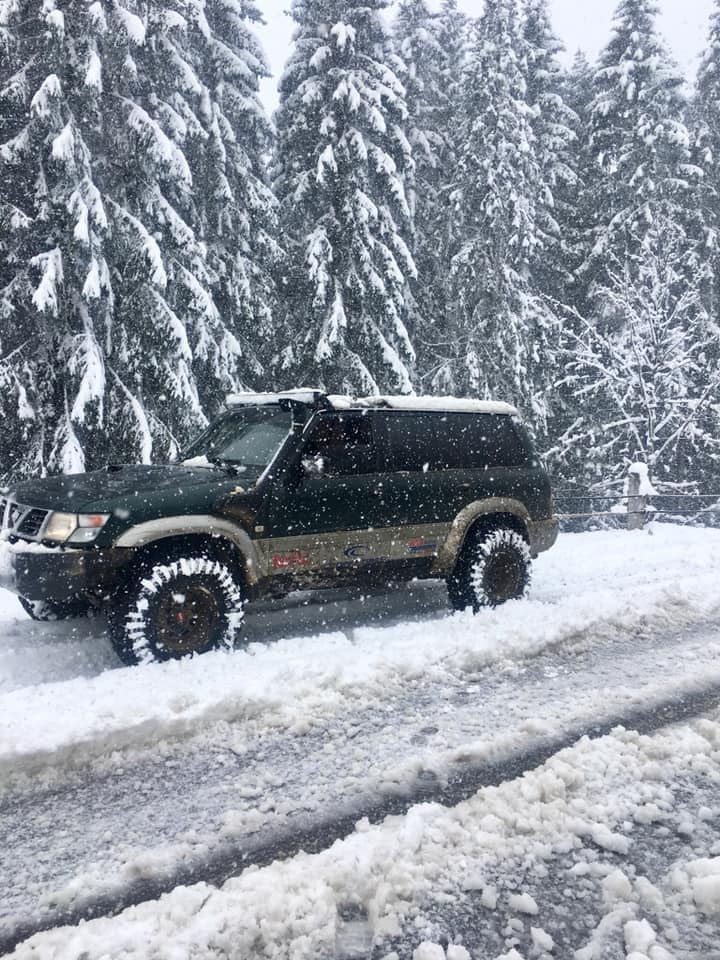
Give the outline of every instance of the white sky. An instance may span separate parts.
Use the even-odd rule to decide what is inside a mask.
[[[612,19],[618,0],[551,0],[555,29],[567,48],[569,57],[581,46],[592,59],[609,38]],[[715,0],[659,0],[661,11],[660,26],[677,60],[688,76],[694,76],[707,33],[709,17]],[[290,48],[293,23],[285,13],[290,5],[290,0],[260,0],[258,5],[266,20],[266,25],[258,30],[276,78],[282,70]],[[273,110],[277,104],[276,79],[264,81],[262,93],[268,109]],[[482,8],[481,0],[459,0],[459,6],[469,15],[478,16]]]

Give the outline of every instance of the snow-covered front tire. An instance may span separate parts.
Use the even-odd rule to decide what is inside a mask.
[[[222,648],[231,649],[243,620],[243,598],[241,590],[230,569],[222,563],[205,556],[191,556],[170,561],[154,563],[128,584],[120,601],[110,613],[110,637],[120,659],[127,664],[177,659]]]
[[[455,609],[465,609],[470,606],[477,612],[480,608],[497,606],[509,600],[523,597],[531,581],[531,557],[528,544],[517,531],[503,526],[475,535],[465,546],[454,570],[448,581],[448,591],[450,602]]]

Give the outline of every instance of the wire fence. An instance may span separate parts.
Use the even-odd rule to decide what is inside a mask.
[[[641,492],[640,478],[636,473],[629,473],[626,493],[600,493],[596,491],[558,490],[553,493],[556,514],[560,520],[562,529],[570,532],[595,529],[626,527],[633,529],[641,529],[650,521],[670,522],[688,525],[720,527],[720,493],[670,492],[659,491],[651,493]]]

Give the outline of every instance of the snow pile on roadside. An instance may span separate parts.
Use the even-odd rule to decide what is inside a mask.
[[[708,915],[720,915],[720,857],[702,858],[677,867],[672,878],[673,886],[685,895],[687,899],[692,899],[698,909]]]
[[[0,771],[31,769],[46,763],[79,762],[109,751],[166,737],[191,734],[203,723],[266,715],[268,723],[301,729],[310,715],[329,715],[344,708],[348,701],[391,696],[404,681],[425,675],[440,679],[450,671],[472,673],[491,663],[525,658],[564,644],[581,647],[607,635],[633,635],[638,629],[675,627],[712,618],[720,612],[717,584],[720,573],[720,531],[657,525],[653,534],[615,532],[565,536],[554,550],[538,559],[532,598],[480,613],[442,614],[422,623],[411,622],[389,627],[357,628],[351,637],[340,631],[252,646],[229,654],[215,653],[194,660],[107,671],[97,676],[23,688],[0,696]]]
[[[467,960],[466,950],[457,944],[444,949],[434,938],[433,913],[472,897],[487,926],[499,910],[507,918],[497,950],[482,956],[522,958],[527,940],[536,946],[532,956],[539,956],[562,936],[578,960],[621,955],[611,949],[623,942],[626,957],[668,960],[680,933],[662,917],[684,915],[699,929],[720,910],[720,867],[717,857],[668,864],[655,883],[622,862],[648,825],[658,827],[658,836],[682,835],[700,822],[713,823],[720,810],[702,806],[688,813],[695,796],[720,782],[720,722],[707,720],[647,737],[620,729],[598,741],[584,739],[520,779],[480,791],[474,798],[449,811],[435,804],[415,807],[405,816],[390,818],[377,827],[361,821],[352,835],[316,856],[300,855],[261,869],[251,868],[219,889],[204,884],[178,889],[158,900],[129,909],[119,916],[39,934],[16,949],[16,960],[41,956],[46,960],[171,957],[181,960],[252,956],[302,959],[331,955],[345,909],[353,905],[366,915],[376,944],[406,944],[400,955],[423,960]],[[552,871],[571,857],[575,864],[563,875],[572,877],[578,888],[557,891],[560,902],[577,910],[585,928],[573,930],[568,908],[554,915],[545,900]],[[599,918],[592,915],[582,884],[590,883],[599,905]]]

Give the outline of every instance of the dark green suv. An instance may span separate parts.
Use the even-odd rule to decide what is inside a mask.
[[[81,615],[92,608],[107,607],[113,644],[124,663],[173,658],[232,645],[240,629],[245,601],[297,590],[441,577],[447,580],[451,604],[457,608],[490,606],[523,595],[530,578],[530,558],[553,545],[557,535],[549,481],[513,408],[499,403],[416,397],[376,397],[355,400],[308,389],[278,394],[244,394],[228,398],[227,411],[196,440],[176,464],[109,467],[104,471],[23,482],[0,501],[6,561],[3,585],[16,592],[30,615],[43,620]]]

